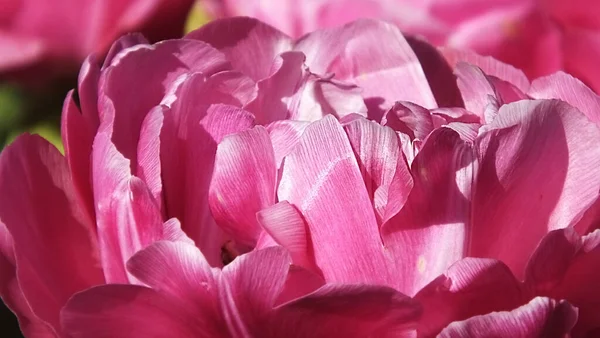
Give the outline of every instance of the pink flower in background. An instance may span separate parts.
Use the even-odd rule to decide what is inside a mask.
[[[73,72],[78,69],[83,59],[90,53],[104,54],[115,39],[124,33],[132,31],[141,31],[149,38],[154,41],[181,36],[185,19],[193,2],[189,0],[131,0],[89,1],[67,0],[54,1],[24,0],[6,0],[1,2],[0,22],[0,74],[21,74],[28,69],[36,75],[29,75],[39,81],[52,75],[61,75],[65,72]]]
[[[436,49],[422,40],[404,37],[396,26],[376,20],[363,20],[327,30],[320,30],[296,40],[255,19],[235,18],[214,21],[183,38],[150,45],[137,34],[118,39],[101,65],[92,55],[83,63],[78,88],[65,99],[62,124],[65,157],[40,138],[24,135],[0,155],[1,297],[17,314],[25,334],[88,337],[145,337],[149,335],[261,337],[397,336],[444,337],[592,335],[600,329],[599,259],[600,125],[600,98],[580,81],[562,72],[530,82],[521,71],[488,57],[449,48]]]
[[[332,27],[361,18],[380,18],[396,23],[404,32],[423,36],[436,45],[446,45],[463,49],[470,49],[482,55],[490,55],[525,71],[530,79],[549,74],[562,69],[581,79],[595,90],[600,92],[600,72],[595,64],[600,54],[600,8],[595,0],[577,0],[573,1],[555,0],[492,0],[488,1],[472,0],[433,0],[429,1],[409,0],[323,0],[301,1],[285,0],[276,2],[256,0],[198,0],[216,17],[242,15],[256,17],[296,37],[320,28]]]

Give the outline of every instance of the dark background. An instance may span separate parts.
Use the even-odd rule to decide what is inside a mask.
[[[0,302],[0,336],[4,338],[20,338],[24,336],[20,332],[17,320],[13,313],[5,306],[3,302]]]

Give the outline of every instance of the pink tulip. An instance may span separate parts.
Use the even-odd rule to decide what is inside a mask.
[[[491,58],[447,48],[438,50],[421,40],[404,37],[395,25],[366,19],[328,30],[320,30],[296,40],[254,19],[237,18],[214,21],[184,38],[150,45],[137,34],[116,41],[102,65],[91,55],[82,67],[78,89],[66,96],[62,127],[65,157],[40,138],[24,135],[0,155],[0,272],[0,295],[17,315],[27,336],[138,337],[170,335],[188,337],[368,336],[467,337],[494,336],[584,336],[600,329],[598,285],[600,192],[600,97],[578,80],[562,72],[530,82],[521,71]]]
[[[70,0],[51,1],[25,0],[6,0],[1,2],[0,25],[0,74],[23,75],[26,70],[28,75],[37,81],[52,76],[75,71],[86,56],[91,53],[105,54],[113,41],[124,33],[132,31],[141,31],[154,41],[169,38],[180,37],[183,32],[183,23],[192,4],[192,0],[136,0],[84,1]]]
[[[596,62],[600,54],[600,7],[595,0],[564,1],[560,0],[492,0],[488,1],[472,0],[438,0],[428,1],[406,0],[324,0],[302,1],[284,0],[276,3],[256,0],[198,0],[216,17],[243,15],[256,17],[293,36],[299,37],[316,29],[332,27],[361,18],[380,18],[396,23],[407,33],[424,36],[433,44],[473,50],[482,55],[489,55],[523,70],[531,79],[550,74],[562,69],[581,79],[595,90],[600,92],[600,75]]]

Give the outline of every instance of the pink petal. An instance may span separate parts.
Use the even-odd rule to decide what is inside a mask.
[[[366,101],[370,111],[379,111],[389,109],[395,101],[400,100],[413,102],[427,108],[433,108],[437,105],[419,61],[409,45],[397,27],[382,21],[368,20],[359,20],[339,28],[317,31],[306,36],[298,41],[295,49],[304,52],[307,57],[306,63],[312,71],[321,74],[334,73],[337,79],[352,81],[364,90],[362,94]]]
[[[418,105],[408,102],[396,102],[392,108],[384,115],[381,121],[381,124],[389,127],[396,131],[403,133],[409,136],[411,140],[418,139],[423,140],[433,131],[434,127],[431,113],[426,109]]]
[[[260,123],[264,124],[287,118],[296,120],[313,121],[321,118],[326,114],[333,114],[339,117],[352,113],[358,113],[366,115],[366,108],[360,94],[361,89],[354,85],[335,81],[330,77],[322,77],[310,72],[304,64],[305,56],[300,52],[285,52],[277,57],[272,66],[272,71],[268,77],[258,82],[258,95],[255,100],[249,103],[245,108],[254,113]]]
[[[206,338],[215,337],[221,337],[227,332],[210,321],[204,310],[200,308],[196,311],[192,311],[182,306],[179,300],[146,287],[131,285],[106,285],[89,289],[74,296],[69,301],[61,313],[61,321],[65,331],[69,337],[101,338],[112,337],[116,338],[175,337],[189,338],[202,337]]]
[[[258,95],[258,88],[255,82],[247,76],[237,71],[222,71],[209,77],[206,82],[205,95],[210,97],[211,102],[226,104],[238,107],[242,107],[246,105]]]
[[[514,85],[508,82],[491,75],[487,75],[488,79],[494,88],[498,96],[503,103],[509,103],[518,101],[520,100],[529,99],[531,98]]]
[[[577,220],[595,201],[600,190],[600,149],[594,146],[600,141],[600,129],[577,110],[562,101],[521,101],[502,106],[497,117],[478,140],[480,162],[479,173],[473,198],[471,239],[469,254],[478,257],[491,257],[499,259],[506,263],[518,277],[522,276],[527,259],[539,241],[549,230],[567,227]],[[515,246],[506,243],[520,243]]]
[[[104,271],[109,283],[137,282],[126,273],[125,264],[135,253],[163,237],[163,225],[158,207],[150,192],[144,182],[134,176],[129,179],[122,181],[115,189],[107,203],[107,208],[98,211],[99,240]]]
[[[499,99],[495,89],[481,69],[471,65],[461,62],[456,65],[455,72],[457,79],[458,86],[467,110],[479,116],[483,121],[485,117],[484,112],[487,106],[492,103],[494,99],[498,100]]]
[[[13,69],[16,69],[31,65],[41,60],[47,52],[43,42],[38,39],[12,34],[4,32],[0,32],[0,46],[3,52],[0,58],[0,71],[4,73]]]
[[[162,129],[166,107],[160,105],[152,109],[148,114],[142,123],[140,132],[140,136],[138,145],[137,154],[136,172],[139,177],[148,187],[158,207],[162,211],[164,207],[164,203],[162,193],[163,190],[161,172],[160,149],[161,144],[160,139],[160,134]]]
[[[302,267],[296,265],[295,261],[290,267],[284,286],[276,302],[276,306],[296,299],[307,295],[315,291],[326,284],[323,278],[319,273],[310,271]]]
[[[176,297],[192,309],[202,308],[212,318],[203,318],[203,320],[211,320],[216,321],[220,320],[218,315],[219,307],[217,303],[217,283],[211,267],[208,264],[199,249],[192,245],[186,243],[176,242],[159,241],[136,253],[127,263],[127,268],[130,273],[150,287],[161,292]]]
[[[279,201],[286,200],[298,208],[305,218],[311,238],[316,262],[328,282],[353,282],[392,283],[392,272],[388,271],[389,261],[382,248],[375,214],[351,146],[343,129],[334,117],[328,116],[307,127],[299,143],[291,154],[286,157],[278,193]],[[352,199],[345,198],[349,194],[353,195]]]
[[[591,233],[595,230],[600,229],[600,195],[599,197],[592,206],[591,206],[585,211],[580,219],[574,224],[572,226],[579,234],[584,235]]]
[[[280,168],[283,160],[293,149],[299,141],[302,134],[309,123],[304,121],[280,120],[281,121],[276,121],[266,126],[267,130],[269,131],[275,156],[275,159],[278,169]]]
[[[139,45],[148,45],[150,44],[146,38],[142,34],[138,33],[130,33],[120,37],[120,38],[113,42],[104,59],[103,65],[103,69],[112,64],[112,60],[116,58],[119,53],[126,49]]]
[[[526,93],[529,88],[529,81],[522,71],[509,64],[500,61],[490,56],[482,56],[467,50],[454,49],[449,47],[440,47],[439,49],[453,69],[460,62],[464,62],[480,68],[485,74],[490,75],[507,82],[515,86],[521,91]]]
[[[252,247],[256,245],[257,240],[262,230],[257,221],[256,213],[274,204],[277,178],[277,171],[273,149],[267,130],[261,126],[257,126],[252,129],[225,137],[217,147],[213,174],[209,192],[209,203],[213,216],[219,225],[239,243]]]
[[[68,175],[68,168],[65,160],[57,149],[38,136],[23,135],[2,151],[0,158],[0,217],[13,238],[18,281],[24,295],[34,314],[52,326],[56,332],[61,332],[58,320],[58,311],[73,293],[104,282],[97,256],[98,252],[92,227],[78,210],[72,184]]]
[[[347,124],[344,128],[356,156],[359,166],[375,211],[379,225],[383,226],[388,220],[397,214],[406,202],[413,185],[413,179],[401,149],[399,138],[391,128],[384,127],[375,122],[364,119],[359,119]]]
[[[317,271],[312,254],[309,250],[309,239],[307,234],[306,223],[297,209],[286,201],[282,201],[260,211],[255,215],[259,223],[270,236],[280,245],[288,250],[294,263],[307,269]]]
[[[536,10],[533,1],[521,1],[508,8],[501,8],[489,11],[460,24],[447,41],[447,45],[466,50],[474,50],[483,55],[492,55],[496,58],[525,71],[529,77],[533,78],[550,73],[559,69],[562,65],[562,33],[560,27],[553,23],[543,11]],[[527,91],[518,86],[523,92]]]
[[[136,163],[136,154],[139,132],[143,121],[150,109],[159,103],[174,80],[182,74],[197,71],[209,75],[230,67],[224,55],[203,42],[188,40],[167,40],[152,46],[141,45],[128,49],[126,53],[121,53],[105,71],[101,80],[100,93],[100,110],[104,110],[102,102],[104,97],[109,99],[113,102],[115,113],[113,140],[118,150],[127,158]],[[139,84],[133,91],[129,81],[134,77]]]
[[[434,125],[437,129],[440,125],[436,125],[436,116],[443,118],[444,122],[443,124],[454,122],[459,122],[472,124],[476,124],[481,123],[481,119],[476,115],[463,108],[457,107],[450,108],[437,108],[430,111],[434,120]]]
[[[172,218],[163,223],[163,238],[170,241],[177,242],[184,242],[188,244],[195,245],[194,241],[189,238],[183,231],[181,227],[181,223],[176,218]]]
[[[253,18],[243,17],[238,17],[213,21],[188,34],[185,38],[205,41],[217,49],[224,53],[235,69],[238,69],[255,81],[259,81],[269,76],[272,63],[277,55],[292,49],[292,43],[290,38],[276,29]]]
[[[62,142],[64,146],[66,158],[73,182],[74,189],[77,194],[78,202],[88,215],[90,222],[95,221],[95,213],[92,188],[91,175],[91,165],[90,160],[94,135],[96,131],[85,121],[85,117],[78,108],[73,97],[74,92],[70,91],[65,99],[62,116],[61,125]]]
[[[558,21],[562,24],[570,26],[579,26],[591,29],[596,29],[600,28],[598,20],[600,17],[600,5],[598,2],[591,0],[576,0],[566,3],[564,1],[556,0],[545,0],[542,2],[544,5],[546,10]]]
[[[282,247],[272,247],[239,256],[222,270],[222,276],[219,281],[219,297],[227,326],[234,336],[254,336],[251,332],[261,332],[261,328],[266,326],[265,320],[271,313],[277,299],[283,288],[291,262],[290,258]]]
[[[464,320],[477,315],[487,314],[493,311],[507,311],[515,308],[523,303],[523,299],[521,287],[508,268],[502,262],[486,259],[466,258],[456,263],[442,276],[436,279],[420,291],[414,298],[422,304],[424,311],[419,326],[419,336],[434,336],[450,323],[456,321]]]
[[[413,51],[416,55],[423,70],[433,94],[439,107],[462,107],[464,106],[459,88],[456,84],[456,79],[450,66],[442,54],[433,46],[429,43],[418,37],[406,36],[406,39]]]
[[[526,283],[538,294],[558,299],[566,299],[579,309],[579,319],[573,333],[581,334],[600,328],[600,297],[596,294],[597,286],[600,281],[600,273],[596,267],[600,262],[600,229],[587,236],[581,237],[571,229],[563,229],[550,232],[542,241],[533,255],[527,266]]]
[[[590,30],[580,28],[581,24],[577,24],[564,32],[563,40],[561,39],[564,56],[564,68],[567,72],[580,79],[596,92],[600,92],[600,82],[599,80],[600,74],[595,66],[594,62],[600,54],[600,34],[597,28]],[[595,21],[597,22],[600,18],[598,15]],[[591,6],[598,6],[596,4]]]
[[[100,124],[101,112],[98,111],[98,85],[101,75],[101,67],[96,55],[92,54],[85,59],[82,63],[78,78],[78,82],[77,93],[79,98],[81,114],[88,125],[88,127],[92,132],[96,131]]]
[[[92,166],[92,170],[91,174],[95,208],[99,223],[102,223],[100,214],[105,211],[113,192],[123,182],[131,178],[130,163],[116,148],[111,139],[110,131],[101,130],[95,137],[91,156]],[[103,123],[102,127],[104,127],[109,123]]]
[[[54,330],[46,323],[36,316],[32,311],[24,296],[18,281],[16,273],[16,265],[13,247],[12,238],[5,225],[0,222],[0,297],[5,306],[9,308],[17,317],[20,329],[23,334],[27,336],[44,338],[56,337]]]
[[[235,107],[223,105],[208,106],[202,102],[198,103],[190,98],[198,94],[192,90],[196,87],[191,86],[188,94],[179,96],[180,103],[174,103],[173,107],[165,117],[161,138],[161,157],[165,204],[170,217],[176,217],[181,221],[183,229],[202,251],[211,266],[221,266],[221,247],[225,241],[224,233],[216,224],[210,212],[208,203],[209,187],[218,143],[227,135],[239,132],[252,127],[254,123],[253,116],[247,112]]]
[[[396,258],[395,263],[399,271],[396,283],[398,290],[409,295],[413,295],[424,286],[442,273],[452,264],[466,256],[466,251],[472,181],[476,175],[475,155],[471,145],[463,141],[456,132],[447,128],[441,128],[436,130],[428,137],[421,150],[416,156],[411,166],[414,180],[414,186],[403,209],[382,228],[382,236],[386,247]]]
[[[567,102],[576,108],[592,121],[600,126],[600,97],[578,79],[570,75],[563,72],[559,72],[545,77],[539,78],[533,81],[528,94],[534,98],[539,99],[559,99]]]
[[[440,333],[439,338],[472,337],[552,337],[561,338],[567,336],[577,321],[577,309],[565,301],[558,301],[547,298],[539,297],[524,305],[511,311],[495,312],[470,318],[466,320],[452,323]]]
[[[293,100],[294,96],[299,97],[297,92],[304,90],[300,87],[305,84],[307,75],[304,64],[305,57],[302,53],[296,52],[285,52],[274,59],[271,68],[271,72],[264,78],[258,82],[258,94],[256,98],[249,102],[245,109],[255,114],[258,124],[266,124],[275,121],[290,118],[296,110]]]
[[[350,114],[357,114],[367,117],[367,108],[362,97],[362,88],[355,85],[335,80],[334,78],[320,77],[313,74],[312,79],[309,83],[313,87],[311,92],[307,96],[315,100],[315,104],[319,106],[317,109],[321,111],[320,117],[326,114],[332,114],[341,119]],[[302,117],[310,114],[314,114],[307,106],[306,102],[311,102],[305,99],[298,110],[299,115],[298,119],[303,120],[311,120],[310,118]]]
[[[285,336],[302,337],[374,337],[387,336],[400,337],[413,331],[421,312],[420,306],[412,299],[390,288],[378,286],[356,285],[326,285],[311,294],[280,306],[276,309],[270,324],[262,329],[261,336],[270,337],[281,337]]]

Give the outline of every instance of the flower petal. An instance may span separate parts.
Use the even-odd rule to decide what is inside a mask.
[[[86,211],[91,222],[95,221],[95,213],[92,188],[91,175],[91,165],[90,160],[95,130],[85,121],[85,117],[77,106],[73,97],[74,92],[70,91],[65,99],[63,109],[61,121],[61,128],[62,140],[65,151],[65,155],[72,178],[74,187],[82,209]]]
[[[560,99],[567,102],[579,110],[592,121],[600,126],[600,97],[578,79],[564,72],[558,72],[551,75],[539,78],[533,81],[529,91],[529,95],[537,99]]]
[[[212,175],[217,145],[224,136],[245,130],[253,126],[255,118],[249,113],[236,107],[211,103],[211,97],[202,95],[207,89],[205,77],[199,73],[191,76],[181,84],[170,104],[171,108],[166,111],[160,138],[163,191],[168,217],[177,217],[181,222],[182,228],[201,250],[211,265],[221,266],[221,245],[225,242],[223,231],[217,227],[209,209],[208,198],[209,186]]]
[[[161,212],[164,207],[163,203],[161,170],[160,151],[161,142],[160,141],[160,134],[163,126],[164,114],[166,107],[159,105],[152,109],[148,114],[142,123],[141,128],[137,152],[136,172],[140,179],[145,182],[149,189]]]
[[[255,99],[250,102],[244,108],[253,113],[256,117],[259,124],[266,124],[274,121],[291,118],[296,110],[292,101],[294,97],[299,98],[300,96],[298,92],[302,92],[302,88],[306,80],[307,73],[304,64],[305,57],[302,53],[296,52],[285,52],[275,57],[272,64],[270,73],[264,78],[257,83],[258,89],[258,94]]]
[[[212,315],[212,318],[205,318],[205,320],[217,321],[221,318],[217,316],[219,309],[217,302],[217,284],[211,268],[198,248],[191,244],[177,242],[159,241],[136,253],[127,263],[127,268],[130,273],[153,289],[176,297],[192,309],[206,309],[206,315]]]
[[[457,77],[457,81],[466,109],[480,117],[482,121],[485,120],[484,113],[486,109],[486,106],[493,102],[493,100],[500,100],[494,88],[480,68],[461,62],[456,65],[455,72]]]
[[[281,167],[283,159],[291,152],[299,141],[302,134],[309,123],[304,121],[284,120],[276,121],[266,126],[267,129],[271,138],[272,144],[274,151],[276,164],[278,169]]]
[[[259,223],[272,238],[280,245],[289,251],[294,263],[307,269],[312,270],[315,268],[314,259],[309,251],[309,239],[307,234],[306,223],[297,209],[286,201],[282,201],[258,212],[256,216]]]
[[[567,299],[570,303],[579,308],[579,319],[574,330],[574,334],[590,332],[594,329],[600,329],[600,299],[597,295],[596,289],[600,279],[600,274],[596,268],[600,262],[600,229],[584,237],[580,237],[572,228],[551,231],[542,241],[528,263],[526,277],[526,283],[538,294],[558,299]]]
[[[476,171],[475,155],[471,145],[463,141],[456,132],[448,128],[441,128],[434,131],[428,138],[414,160],[411,167],[414,180],[414,186],[403,209],[382,228],[382,236],[386,247],[396,257],[395,264],[399,271],[396,283],[397,289],[409,295],[413,295],[424,286],[445,271],[449,266],[465,256],[469,219],[471,187]]]
[[[506,265],[500,262],[488,259],[466,258],[452,265],[445,274],[436,279],[420,291],[414,298],[423,305],[424,311],[419,326],[419,334],[427,337],[436,335],[451,322],[464,320],[477,315],[487,314],[493,311],[507,311],[515,308],[523,303],[523,292],[520,285]]]
[[[600,53],[600,35],[597,28],[592,30],[582,29],[580,23],[563,31],[562,44],[562,51],[564,54],[564,69],[570,74],[583,81],[592,89],[596,92],[600,92],[600,83],[598,80],[600,74],[595,66],[594,61]],[[594,21],[598,21],[600,17],[596,15]],[[596,3],[591,6],[597,6]],[[588,12],[588,10],[583,11]]]
[[[107,99],[111,100],[115,109],[113,140],[118,150],[127,158],[136,163],[136,153],[141,125],[148,112],[159,103],[169,87],[181,74],[190,73],[196,71],[209,75],[230,67],[224,55],[205,43],[198,41],[184,39],[164,41],[152,46],[140,45],[128,49],[126,53],[121,53],[103,73],[99,90],[100,110],[105,110],[104,103]],[[138,85],[133,92],[130,84],[133,77]]]
[[[13,238],[18,281],[25,297],[34,314],[52,326],[57,333],[61,332],[58,320],[59,310],[73,293],[104,282],[104,278],[97,258],[98,254],[94,231],[77,206],[75,197],[66,162],[57,149],[38,136],[24,135],[2,151],[0,158],[0,217]]]
[[[374,211],[351,146],[343,129],[334,117],[327,116],[321,120],[313,123],[307,127],[294,151],[286,157],[278,193],[279,201],[286,200],[298,208],[305,218],[311,238],[316,262],[328,282],[353,282],[392,283],[392,273],[388,271],[389,259],[383,252]],[[352,199],[345,198],[349,194],[353,195]]]
[[[502,106],[497,116],[478,140],[480,167],[473,198],[471,239],[469,254],[476,257],[490,257],[499,259],[506,263],[518,277],[522,277],[527,259],[543,236],[550,230],[567,227],[576,222],[595,201],[600,190],[600,149],[594,145],[600,143],[600,129],[577,110],[562,101],[521,101]],[[516,242],[520,245],[507,245]]]
[[[137,281],[127,274],[125,264],[135,253],[154,242],[163,239],[163,225],[158,207],[150,192],[144,182],[133,176],[129,179],[124,181],[113,191],[108,203],[107,208],[99,211],[98,217],[100,253],[102,258],[103,266],[108,283],[133,283]]]
[[[238,69],[255,81],[259,81],[269,76],[272,63],[277,55],[292,49],[292,42],[290,38],[276,29],[253,18],[243,17],[236,17],[227,19],[215,20],[188,34],[185,38],[190,39],[202,40],[224,53],[235,69]]]
[[[306,296],[282,305],[276,309],[270,325],[266,325],[262,330],[261,336],[272,337],[290,336],[295,337],[357,337],[392,336],[397,337],[413,331],[421,311],[419,304],[412,299],[390,288],[378,286],[360,285],[327,285]]]
[[[240,244],[254,247],[262,230],[257,221],[256,213],[274,204],[277,178],[277,171],[273,149],[269,135],[266,129],[261,126],[257,126],[252,129],[232,135],[226,136],[217,147],[213,174],[209,192],[209,202],[213,216],[219,225],[227,232]]]
[[[490,56],[482,56],[467,50],[461,50],[448,47],[440,47],[439,49],[453,69],[460,62],[465,62],[481,69],[485,74],[490,75],[514,85],[521,91],[526,93],[529,88],[529,81],[523,72],[509,64],[504,63]]]
[[[370,20],[359,20],[339,28],[317,31],[302,38],[297,42],[295,49],[303,52],[307,55],[306,63],[312,71],[321,74],[335,73],[337,79],[352,81],[364,90],[362,94],[370,111],[378,111],[382,112],[390,108],[395,101],[400,100],[413,102],[427,108],[435,108],[437,104],[429,86],[428,82],[416,56],[398,28],[382,21]]]
[[[219,281],[219,295],[227,326],[234,336],[238,334],[249,336],[261,336],[259,335],[251,335],[252,332],[258,332],[266,325],[265,320],[271,313],[277,299],[283,289],[291,262],[290,257],[282,247],[271,247],[239,256],[230,264],[225,267],[222,272],[222,277]]]
[[[165,337],[172,336],[186,338],[201,337],[206,338],[223,336],[227,332],[209,320],[209,316],[202,312],[191,312],[180,304],[178,300],[146,287],[131,285],[105,285],[86,290],[73,296],[61,312],[61,321],[65,331],[69,337],[82,338],[105,338],[109,337],[120,338]]]
[[[9,308],[16,316],[19,323],[20,331],[25,335],[29,337],[51,338],[56,337],[55,332],[50,326],[35,315],[24,296],[17,279],[16,266],[12,238],[5,225],[0,222],[0,297],[5,306]],[[27,268],[23,265],[20,269]],[[9,328],[8,332],[11,332]]]
[[[462,337],[466,338],[487,337],[550,337],[562,338],[569,334],[571,329],[577,321],[577,309],[565,301],[558,301],[547,298],[539,297],[512,311],[495,312],[470,318],[466,320],[452,323],[440,333],[439,338],[449,338]]]
[[[381,121],[381,124],[389,127],[396,131],[403,133],[409,136],[411,140],[417,139],[423,140],[434,130],[434,122],[431,114],[429,110],[410,102],[396,102],[392,108],[384,115]]]
[[[413,179],[401,149],[398,135],[390,128],[384,127],[375,122],[364,119],[358,119],[346,124],[344,128],[355,154],[377,217],[379,225],[383,226],[388,220],[397,214],[406,202],[413,185]]]
[[[416,55],[427,79],[432,92],[439,107],[464,107],[460,91],[456,83],[456,79],[450,66],[442,54],[433,46],[429,43],[418,37],[410,36],[406,36],[406,39],[413,51]]]

